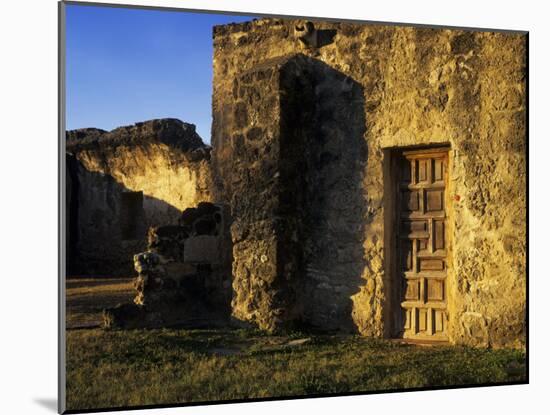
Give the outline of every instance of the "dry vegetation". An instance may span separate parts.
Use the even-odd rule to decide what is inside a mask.
[[[67,330],[67,393],[69,409],[82,409],[254,398],[323,394],[485,383],[520,382],[525,380],[525,352],[516,350],[492,350],[455,347],[421,347],[354,336],[311,336],[299,333],[286,337],[265,336],[261,332],[238,330],[188,330],[172,329],[117,331],[104,331],[100,329]],[[91,305],[89,322],[97,318],[98,310],[117,297],[128,297],[128,281],[107,280],[103,283],[84,284],[81,280],[69,289],[68,310],[81,316],[86,314],[86,304]]]
[[[133,290],[132,282],[132,278],[72,278],[67,280],[67,328],[85,328],[98,327],[102,319],[102,312],[103,308],[112,307],[119,303],[130,302],[135,294]]]

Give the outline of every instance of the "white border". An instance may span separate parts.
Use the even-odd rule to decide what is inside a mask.
[[[0,160],[2,229],[1,246],[2,315],[1,371],[4,398],[0,404],[3,413],[54,413],[57,388],[57,222],[57,0],[27,0],[3,2],[0,23],[3,57],[0,67],[2,114],[2,143]],[[550,277],[544,265],[548,227],[546,216],[546,169],[549,138],[541,133],[548,130],[548,101],[550,97],[548,67],[549,24],[544,2],[463,0],[459,2],[425,1],[393,1],[363,2],[355,0],[340,0],[333,2],[282,0],[261,2],[249,0],[193,0],[111,1],[117,3],[277,14],[284,14],[458,26],[484,27],[530,31],[530,332],[531,385],[317,399],[166,409],[127,413],[230,414],[279,414],[285,412],[331,413],[345,411],[360,413],[391,413],[398,412],[434,414],[494,413],[498,414],[543,413],[546,406],[548,359],[547,299]],[[538,122],[542,137],[535,137]]]

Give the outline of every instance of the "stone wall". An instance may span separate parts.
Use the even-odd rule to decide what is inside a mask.
[[[210,148],[205,146],[192,125],[173,119],[162,119],[149,121],[115,129],[110,132],[94,129],[67,131],[67,151],[71,153],[73,161],[68,173],[71,180],[72,192],[72,213],[74,220],[71,235],[74,256],[70,272],[74,274],[122,274],[132,272],[132,255],[143,250],[147,229],[152,226],[175,224],[183,210],[204,201],[211,201],[211,182],[209,162]]]
[[[238,87],[246,73],[255,73],[270,60],[299,54],[308,58],[312,81],[314,126],[305,142],[304,163],[295,165],[296,177],[305,181],[306,209],[303,219],[312,229],[304,234],[304,258],[296,262],[307,270],[301,278],[304,310],[300,312],[304,324],[356,331],[369,336],[389,336],[388,311],[392,280],[386,264],[387,219],[384,176],[389,149],[438,144],[451,145],[449,192],[452,197],[449,224],[453,260],[448,272],[449,309],[449,334],[451,342],[487,346],[522,345],[525,341],[526,273],[526,79],[526,38],[524,34],[402,27],[383,25],[315,22],[315,29],[299,20],[263,19],[254,22],[214,27],[213,167],[217,177],[216,190],[218,198],[274,201],[271,186],[252,188],[228,183],[232,166],[245,174],[254,163],[269,163],[263,152],[273,145],[282,151],[281,103],[287,92],[276,83],[268,84],[257,78],[258,86],[241,97]],[[254,305],[250,310],[250,294],[263,295],[270,290],[247,286],[277,272],[262,270],[260,262],[244,271],[234,268],[235,312],[240,318],[270,326],[275,319],[269,312],[269,295],[265,307]],[[236,98],[244,101],[240,108],[251,110],[260,102],[264,110],[240,122]],[[267,114],[273,114],[272,127],[254,130],[253,121]],[[251,184],[259,184],[267,174],[251,175]],[[237,224],[242,210],[233,203],[233,214]],[[240,230],[232,236],[236,245],[243,238]],[[273,240],[264,247],[268,258],[269,248],[278,246]],[[302,111],[299,103],[293,111]]]
[[[67,244],[68,248],[68,275],[94,274],[99,275],[117,275],[131,272],[131,255],[142,245],[142,241],[126,240],[122,237],[121,219],[123,215],[121,202],[125,189],[110,176],[88,171],[74,156],[69,154],[67,165],[67,185],[70,183],[69,214],[67,225],[68,240]]]

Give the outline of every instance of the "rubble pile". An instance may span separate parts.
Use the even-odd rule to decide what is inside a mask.
[[[229,313],[229,304],[230,268],[221,254],[224,235],[223,207],[202,201],[196,208],[185,209],[177,224],[150,228],[147,235],[147,251],[134,255],[134,268],[138,274],[134,282],[136,293],[133,305],[118,306],[104,311],[104,328],[158,327],[178,325],[191,326],[202,326],[214,324]]]

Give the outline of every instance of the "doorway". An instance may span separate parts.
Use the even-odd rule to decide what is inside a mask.
[[[392,337],[422,340],[447,340],[448,305],[447,272],[449,260],[449,241],[447,229],[448,207],[447,197],[448,179],[448,156],[449,150],[446,146],[411,150],[392,151],[391,175],[393,192],[392,215],[393,240],[391,244],[392,278]]]

